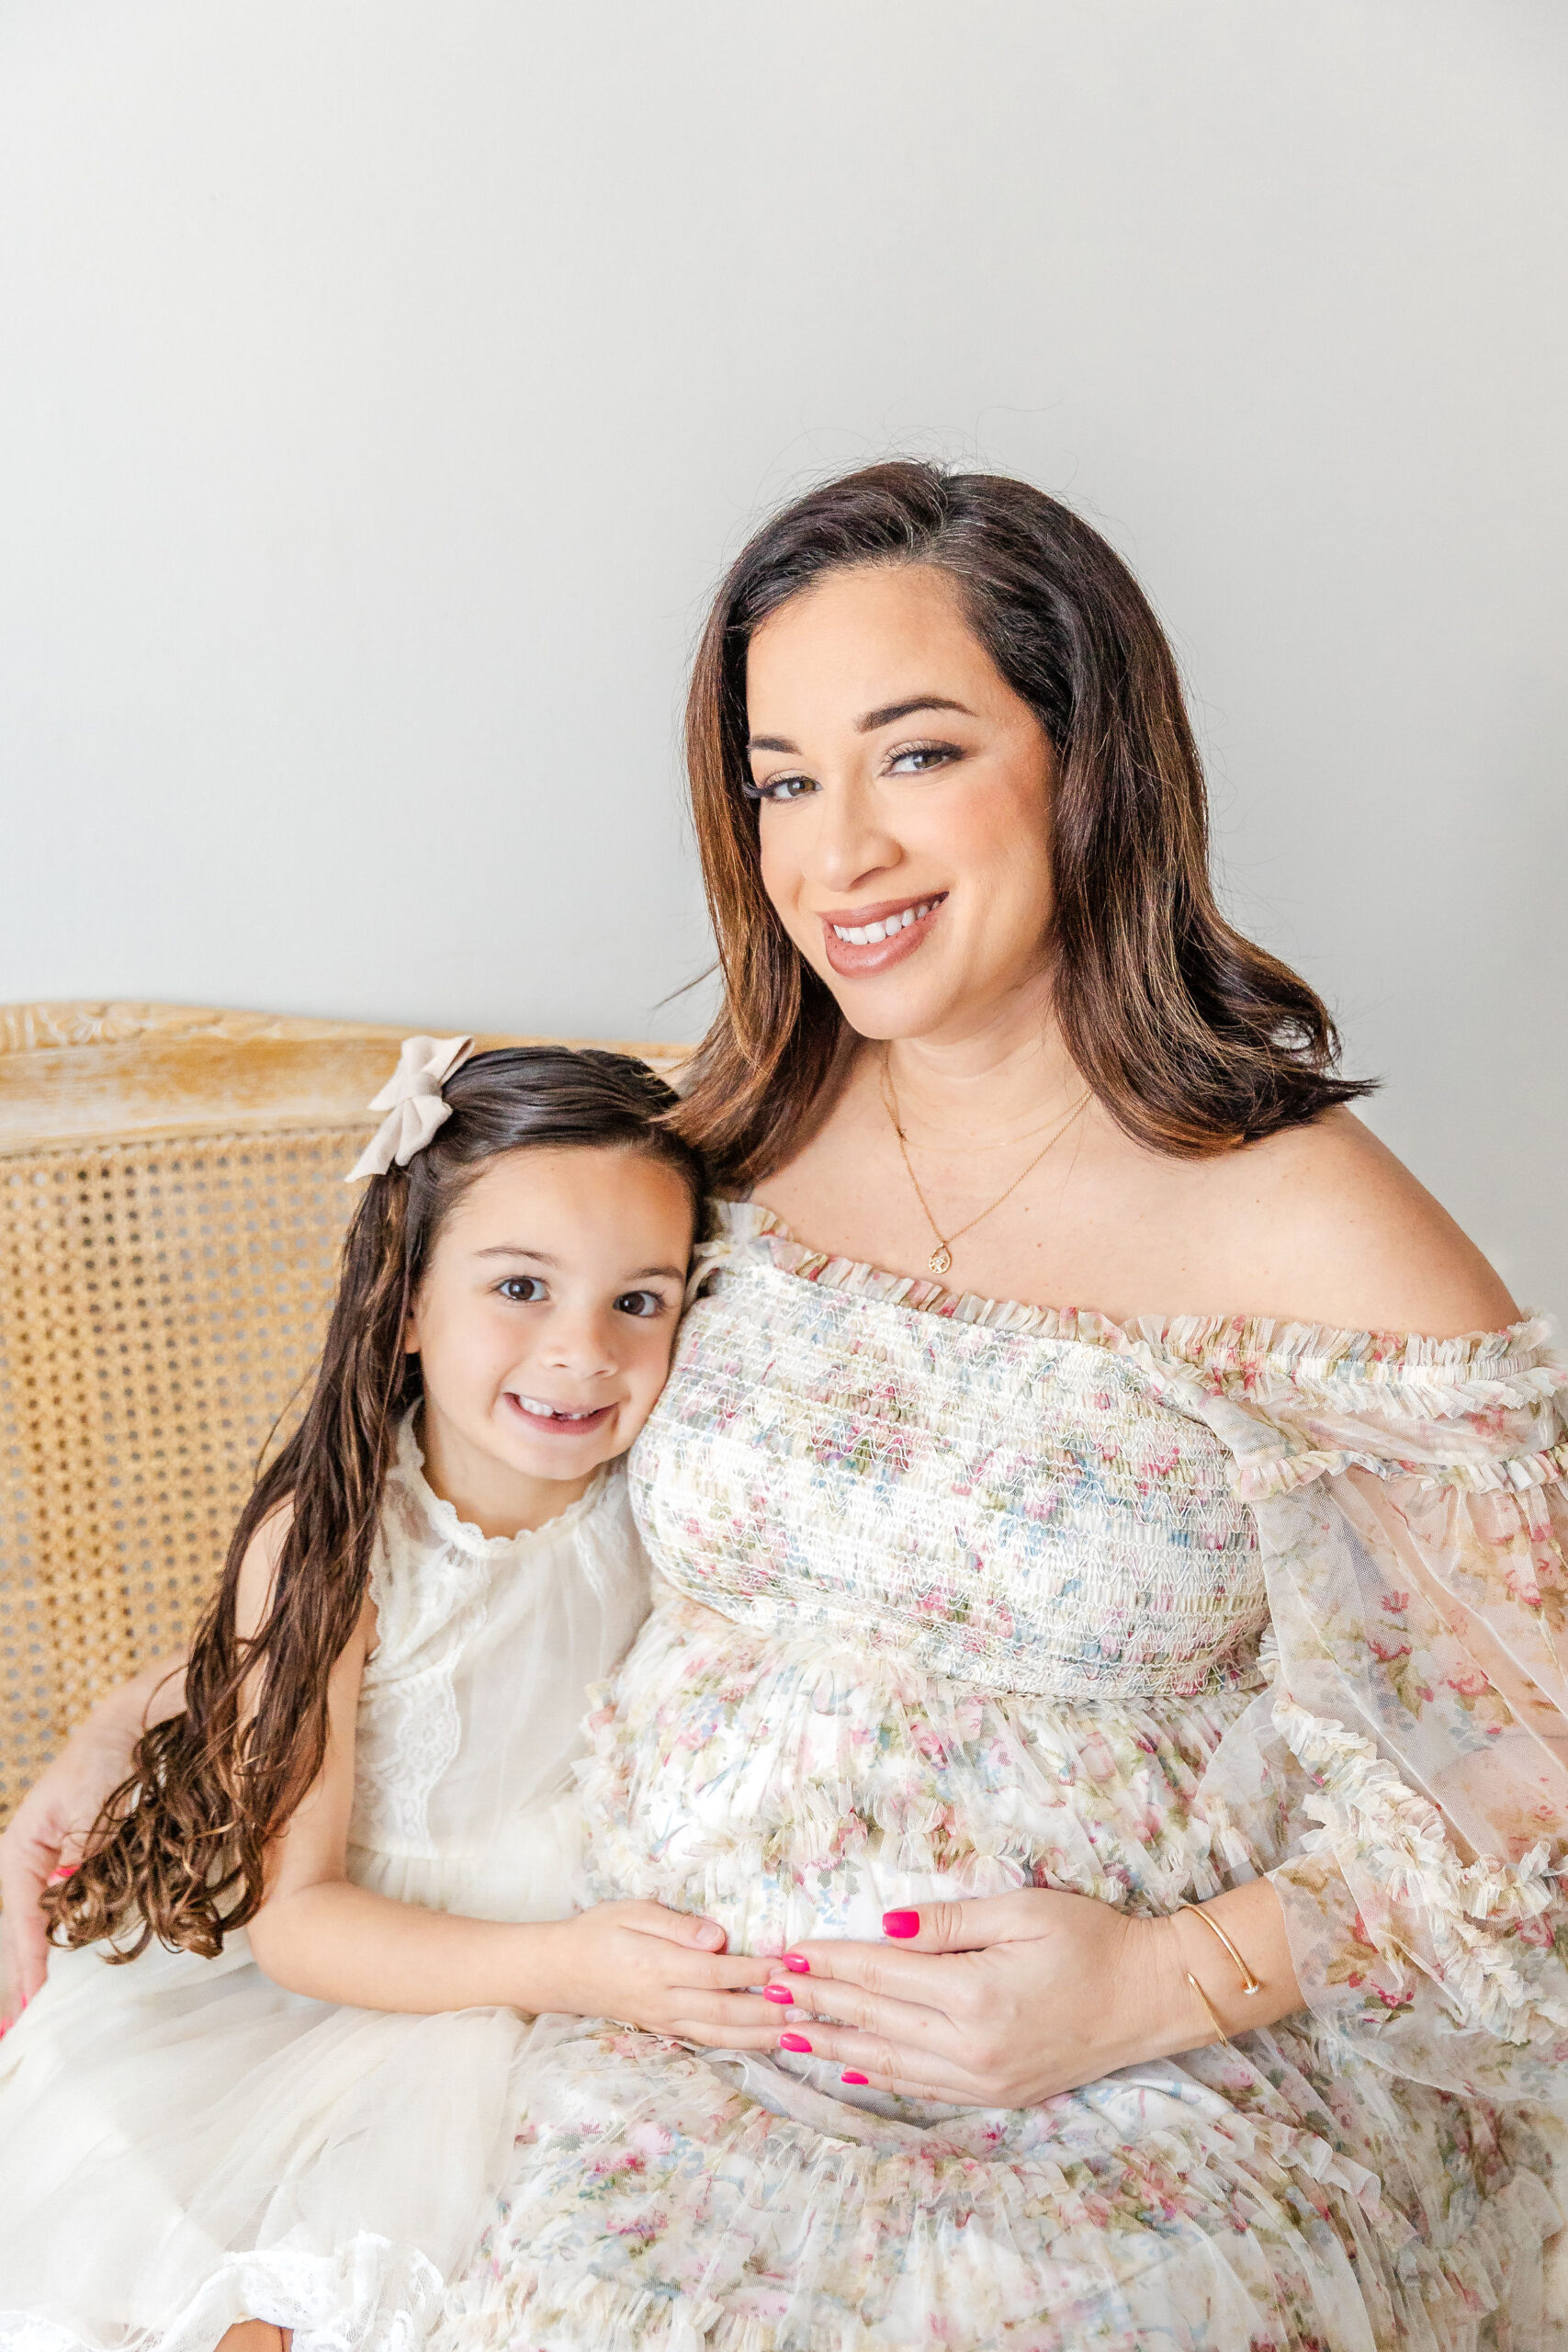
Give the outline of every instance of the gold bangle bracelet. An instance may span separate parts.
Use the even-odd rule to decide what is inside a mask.
[[[1200,2000],[1222,2043],[1228,2047],[1235,2047],[1211,2001],[1194,1974],[1190,1970],[1187,1973],[1187,1982]]]
[[[1257,1978],[1224,1929],[1201,1906],[1195,1905],[1183,1905],[1179,1908],[1198,1917],[1221,1943],[1235,1965],[1242,1979],[1241,1990],[1246,1996],[1252,1997],[1263,1989],[1261,1981]]]

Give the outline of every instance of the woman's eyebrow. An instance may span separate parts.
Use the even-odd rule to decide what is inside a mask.
[[[952,698],[933,694],[926,694],[880,707],[864,714],[854,722],[856,731],[863,733],[874,731],[920,710],[947,710],[968,716],[976,715],[969,707]],[[770,752],[797,756],[799,747],[788,739],[772,736],[753,736],[749,739],[747,748],[750,752]]]
[[[874,731],[920,710],[947,710],[968,716],[975,715],[969,707],[952,698],[933,694],[925,694],[874,709],[862,716],[855,723],[856,730],[863,733]]]

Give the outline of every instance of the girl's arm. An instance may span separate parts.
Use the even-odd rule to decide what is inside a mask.
[[[743,1988],[765,1978],[767,1962],[723,1952],[724,1931],[714,1923],[640,1901],[606,1905],[573,1918],[542,1923],[489,1922],[439,1913],[382,1896],[351,1883],[344,1869],[353,1795],[355,1724],[363,1673],[377,1631],[374,1608],[367,1603],[355,1634],[334,1667],[329,1688],[328,1744],[322,1771],[267,1857],[266,1894],[248,1930],[253,1954],[266,1975],[289,1989],[330,2002],[403,2012],[434,2012],[483,2005],[602,2016],[716,2046],[769,2047],[777,2036],[777,2008]],[[239,1598],[242,1632],[262,1623],[276,1544],[262,1530],[242,1570]]]
[[[329,1689],[328,1743],[321,1772],[266,1858],[266,1894],[249,1928],[253,1954],[267,1976],[291,1990],[335,2003],[406,2012],[426,2012],[486,2005],[549,2006],[536,1929],[443,1915],[385,1897],[353,1884],[346,1876],[347,1837],[353,1801],[355,1725],[362,1678],[376,1631],[375,1609],[367,1602],[355,1634],[333,1669]],[[247,1557],[239,1588],[242,1630],[249,1633],[246,1587],[253,1563]]]

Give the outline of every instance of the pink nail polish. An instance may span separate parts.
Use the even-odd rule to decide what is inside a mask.
[[[71,1878],[74,1873],[76,1865],[62,1865],[51,1872],[50,1883],[54,1883]]]
[[[782,1964],[792,1973],[805,1974],[810,1973],[810,1963],[805,1956],[792,1952],[785,1952],[783,1956]]]
[[[854,2070],[846,2069],[841,2072],[840,2079],[845,2085],[859,2086],[866,2086],[869,2078],[863,2074]]]
[[[807,2038],[797,2032],[786,2031],[779,2035],[779,2047],[794,2052],[811,2054],[812,2045]]]
[[[900,1909],[887,1912],[883,1915],[882,1925],[885,1935],[896,1939],[909,1939],[919,1934],[920,1923],[919,1911]]]
[[[784,1986],[770,1984],[763,1988],[763,1997],[778,2005],[793,2005],[793,1994]]]

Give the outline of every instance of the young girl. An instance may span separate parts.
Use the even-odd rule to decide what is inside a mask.
[[[534,1047],[481,1055],[451,1073],[468,1040],[407,1041],[345,1245],[340,1290],[305,1419],[255,1487],[189,1660],[181,1711],[152,1724],[83,1863],[49,1897],[58,1943],[46,1986],[0,2046],[0,2347],[207,2352],[245,2320],[298,2330],[297,2348],[417,2346],[486,2212],[516,2126],[511,2079],[530,2012],[600,2014],[705,2041],[768,2046],[775,2030],[756,1962],[727,1955],[717,1926],[634,1901],[569,1914],[576,1834],[570,1769],[586,1690],[626,1646],[647,1609],[645,1566],[617,1464],[665,1381],[702,1193],[698,1160],[657,1118],[673,1098],[644,1065],[617,1055]]]

